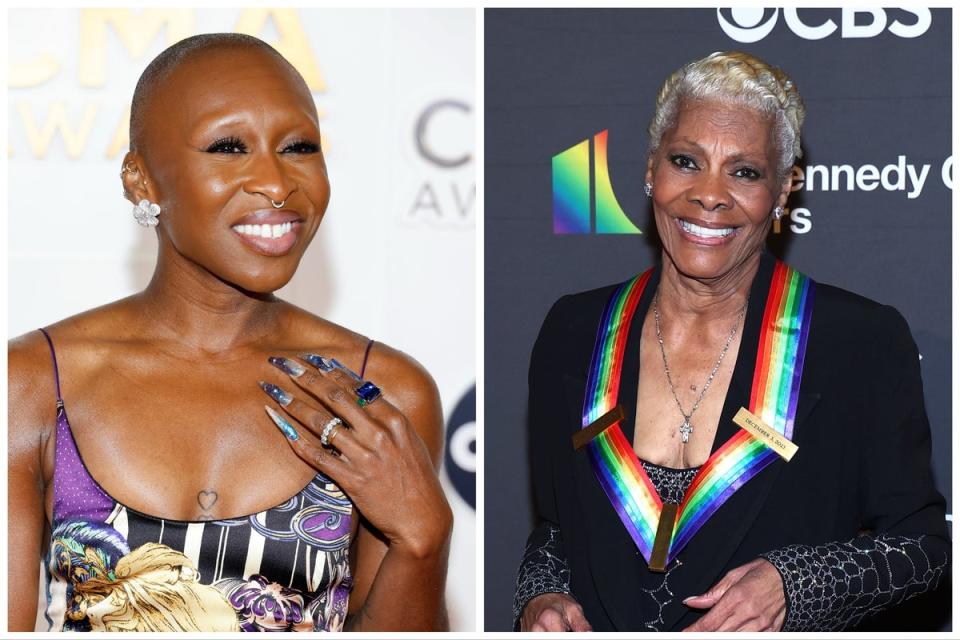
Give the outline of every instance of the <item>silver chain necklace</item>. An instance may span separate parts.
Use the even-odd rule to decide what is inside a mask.
[[[740,311],[732,327],[722,350],[697,399],[689,413],[685,413],[676,392],[668,363],[661,331],[660,316],[658,308],[659,289],[653,301],[653,309],[658,342],[663,360],[663,364],[667,379],[678,408],[684,419],[679,428],[683,444],[687,443],[690,435],[694,429],[690,422],[693,415],[698,408],[707,390],[710,386],[725,356],[747,308],[749,297]]]

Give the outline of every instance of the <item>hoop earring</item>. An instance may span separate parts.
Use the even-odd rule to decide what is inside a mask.
[[[161,210],[159,205],[143,198],[133,209],[133,216],[137,223],[146,227],[158,226],[158,216]]]

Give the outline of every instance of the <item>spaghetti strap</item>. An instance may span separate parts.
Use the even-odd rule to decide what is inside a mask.
[[[49,345],[52,359],[57,398],[57,420],[55,434],[53,482],[53,515],[55,523],[81,514],[85,517],[93,514],[104,522],[115,506],[114,500],[99,485],[89,472],[82,459],[66,413],[61,395],[57,357],[52,339],[44,328],[40,328]]]
[[[374,343],[374,340],[370,339],[367,344],[360,372],[359,373],[360,378],[363,378],[366,367],[371,349]]]
[[[53,367],[54,376],[56,391],[56,400],[58,409],[63,409],[63,401],[61,395],[58,366],[55,349],[52,340],[47,331],[43,328],[39,328],[48,343],[50,349]]]

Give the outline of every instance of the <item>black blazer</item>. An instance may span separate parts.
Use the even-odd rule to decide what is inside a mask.
[[[678,556],[683,565],[671,577],[670,587],[675,596],[662,613],[666,629],[680,630],[704,614],[680,603],[687,596],[703,593],[728,571],[756,558],[764,552],[795,543],[812,544],[849,540],[863,531],[894,534],[933,534],[948,542],[944,499],[934,487],[930,465],[930,431],[924,407],[918,353],[904,318],[894,309],[831,286],[817,284],[793,437],[800,450],[788,464],[779,458],[737,491],[706,523]],[[538,517],[559,526],[571,574],[571,589],[595,630],[640,630],[651,614],[638,606],[647,566],[593,474],[586,450],[574,451],[570,438],[580,425],[587,373],[601,314],[615,286],[610,286],[560,298],[548,313],[533,350],[529,378],[529,409],[531,465]],[[775,260],[765,253],[752,288],[737,360],[712,449],[716,450],[739,429],[731,420],[739,407],[748,405],[763,311]],[[642,322],[659,282],[659,267],[646,287],[628,337],[619,400],[627,418],[620,425],[628,441],[633,442]]]

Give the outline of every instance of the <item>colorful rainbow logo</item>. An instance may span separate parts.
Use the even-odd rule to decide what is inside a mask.
[[[554,234],[639,234],[643,233],[628,217],[618,202],[611,183],[607,158],[608,130],[603,130],[593,136],[593,186],[591,184],[590,139],[586,139],[556,155],[552,159],[553,210]],[[591,209],[591,185],[593,188],[593,213]]]

